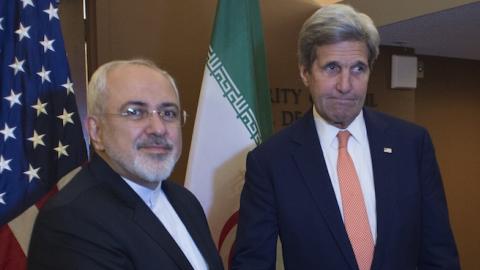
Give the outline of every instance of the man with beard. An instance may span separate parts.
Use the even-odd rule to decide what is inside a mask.
[[[371,19],[347,5],[336,4],[321,8],[305,22],[299,35],[298,48],[300,77],[312,96],[313,106],[301,119],[272,137],[249,154],[247,160],[245,183],[241,197],[236,247],[233,263],[234,270],[274,269],[277,237],[281,238],[285,269],[390,270],[460,269],[456,247],[449,223],[447,207],[439,170],[430,137],[424,128],[363,107],[370,73],[379,50],[379,34]]]
[[[87,101],[88,105],[87,129],[94,149],[91,159],[73,178],[71,182],[43,207],[35,223],[29,250],[28,269],[143,269],[224,269],[212,239],[203,210],[194,196],[183,187],[167,180],[181,153],[181,128],[184,121],[177,88],[172,77],[149,61],[136,59],[127,61],[114,61],[101,66],[93,75],[89,84]]]

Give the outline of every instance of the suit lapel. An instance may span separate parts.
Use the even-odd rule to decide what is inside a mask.
[[[394,176],[390,173],[393,171],[395,152],[396,150],[393,143],[392,138],[388,133],[388,127],[387,123],[372,111],[365,109],[364,114],[371,154],[375,189],[376,203],[377,235],[373,264],[371,269],[381,269],[381,264],[387,252],[384,248],[385,244],[389,237],[392,219],[391,215],[394,210],[395,189]]]
[[[104,181],[125,207],[126,218],[130,219],[140,228],[154,240],[177,265],[179,269],[188,270],[193,270],[193,269],[188,260],[169,233],[155,215],[141,199],[118,174],[113,171],[100,157],[93,155],[90,167],[91,167],[94,174],[99,180]]]
[[[190,201],[184,201],[174,192],[172,188],[174,184],[169,181],[163,181],[163,189],[168,199],[177,213],[196,245],[206,262],[210,269],[215,269],[219,267],[215,264],[217,256],[216,249],[211,247],[211,238],[204,238],[210,236],[210,231],[206,232],[201,229],[206,227],[197,218],[201,215],[194,212],[200,210],[192,206]],[[200,211],[204,211],[201,208]]]
[[[352,269],[356,269],[356,263],[353,251],[350,244],[340,213],[338,205],[328,172],[314,123],[312,111],[309,111],[299,124],[300,126],[293,135],[291,140],[299,146],[292,153],[294,159],[299,170],[303,176],[303,179],[309,190],[315,204],[329,228],[331,233],[338,243],[340,249],[346,260],[350,265]]]
[[[172,258],[180,269],[189,270],[193,270],[193,269],[188,260],[184,254],[178,246],[175,241],[162,224],[154,214],[146,205],[142,204],[138,204],[134,211],[133,219],[137,224],[140,227],[155,241],[161,246],[164,251]]]

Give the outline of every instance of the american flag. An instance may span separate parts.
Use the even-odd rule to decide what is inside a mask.
[[[59,180],[66,177],[69,172],[78,167],[86,161],[86,148],[75,100],[73,83],[69,73],[58,13],[58,2],[53,0],[0,0],[0,80],[1,86],[0,111],[0,270],[25,269],[25,260],[34,219],[39,209],[48,197],[55,193],[60,184]]]

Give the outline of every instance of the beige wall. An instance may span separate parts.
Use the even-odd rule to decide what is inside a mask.
[[[451,214],[452,223],[460,251],[463,269],[472,270],[480,269],[480,261],[476,258],[480,249],[480,219],[475,216],[480,204],[480,198],[477,194],[480,190],[480,159],[475,154],[480,152],[480,143],[477,139],[480,127],[480,92],[478,88],[480,81],[480,63],[476,61],[465,61],[432,57],[419,57],[425,64],[425,77],[419,80],[417,90],[393,90],[389,88],[390,78],[390,54],[399,52],[397,48],[384,47],[371,77],[369,94],[373,94],[376,109],[422,124],[430,130],[436,149],[443,176]],[[96,0],[96,7],[98,64],[118,58],[144,57],[152,59],[170,72],[177,80],[181,91],[183,105],[190,115],[184,130],[184,144],[183,155],[173,177],[182,183],[184,178],[195,114],[217,0],[187,0],[177,1],[137,0],[134,5],[130,0]],[[309,1],[261,0],[261,4],[268,61],[269,77],[276,131],[311,107],[308,95],[299,79],[295,52],[297,32],[305,18],[317,8]],[[78,46],[74,53],[69,53],[72,67],[81,64]],[[82,84],[80,75],[75,78],[77,98],[83,97],[79,90]],[[77,31],[75,35],[66,35],[67,46],[81,35]],[[71,1],[62,1],[62,6],[67,7]],[[63,16],[63,24],[67,23],[67,16]]]
[[[480,204],[480,139],[480,61],[471,61],[436,57],[418,56],[424,62],[425,70],[425,77],[418,81],[419,85],[415,92],[416,122],[427,127],[431,133],[443,177],[449,205],[451,220],[460,252],[463,269],[471,270],[480,269],[480,222],[479,214]]]
[[[480,262],[477,258],[480,250],[480,219],[477,214],[480,207],[480,159],[476,153],[480,153],[480,143],[478,139],[480,132],[480,61],[466,60],[427,56],[418,56],[418,60],[424,63],[424,77],[417,80],[417,88],[413,90],[398,90],[390,89],[391,59],[392,54],[405,54],[400,48],[382,47],[381,53],[370,79],[369,93],[375,93],[376,109],[417,123],[426,127],[429,131],[435,146],[437,158],[440,166],[447,198],[449,204],[450,218],[459,250],[463,269],[469,270],[480,269]],[[407,50],[406,54],[413,53]]]
[[[187,122],[183,129],[183,153],[172,177],[183,183],[196,110],[207,52],[216,4],[216,0],[205,0],[199,1],[193,0],[171,1],[143,0],[136,0],[134,4],[129,0],[96,0],[98,51],[97,52],[99,65],[111,60],[138,57],[149,58],[168,71],[176,80],[181,93],[182,105],[189,115]]]
[[[436,12],[475,2],[479,0],[467,0],[429,1],[407,0],[398,1],[372,0],[345,0],[344,2],[352,5],[363,12],[370,15],[377,25],[380,26],[420,16],[427,14]]]

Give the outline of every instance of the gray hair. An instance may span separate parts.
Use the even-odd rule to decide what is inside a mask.
[[[345,41],[361,41],[366,43],[368,50],[368,63],[371,69],[373,64],[379,53],[379,47],[380,39],[378,31],[370,17],[363,13],[358,12],[350,6],[342,4],[333,4],[321,8],[305,21],[299,34],[298,45],[298,52],[299,64],[303,66],[310,71],[314,61],[316,60],[316,49],[320,46],[334,44]]]
[[[87,109],[88,115],[98,115],[103,113],[104,106],[107,95],[107,77],[109,73],[116,68],[127,65],[139,65],[147,67],[159,72],[165,76],[170,82],[174,89],[178,99],[180,100],[179,93],[175,82],[173,78],[169,73],[164,70],[160,68],[152,61],[144,59],[132,59],[130,60],[117,60],[106,63],[99,67],[94,73],[91,77],[90,81],[88,85],[87,98]]]

